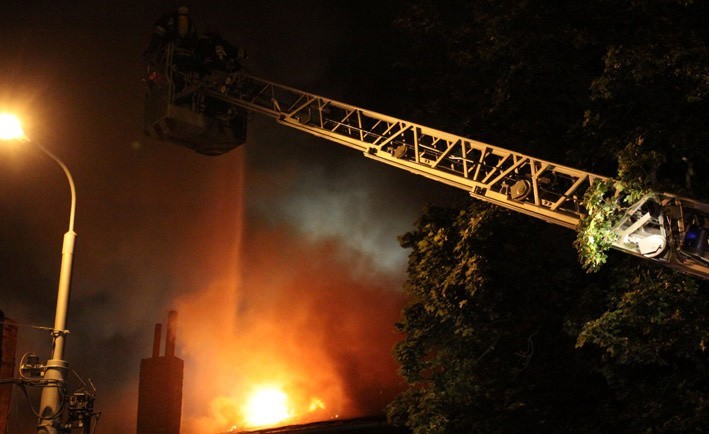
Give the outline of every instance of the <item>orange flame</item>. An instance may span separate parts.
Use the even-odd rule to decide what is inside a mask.
[[[398,336],[392,330],[403,303],[403,295],[394,290],[396,284],[391,277],[372,272],[366,258],[343,248],[337,240],[303,240],[287,228],[251,227],[248,232],[249,242],[242,245],[242,179],[236,174],[244,172],[241,158],[227,158],[214,173],[215,192],[195,227],[199,238],[211,241],[195,244],[189,258],[203,257],[199,264],[188,263],[180,264],[187,282],[198,286],[201,290],[181,295],[174,303],[180,314],[178,353],[185,361],[185,381],[183,389],[183,433],[192,434],[243,429],[265,424],[294,424],[374,414],[382,409],[399,383],[390,351]],[[258,387],[272,387],[275,391],[260,395]]]
[[[280,423],[289,419],[294,415],[293,411],[290,407],[288,396],[282,389],[277,386],[263,386],[256,389],[249,398],[246,404],[242,409],[245,425],[249,427],[271,426]]]

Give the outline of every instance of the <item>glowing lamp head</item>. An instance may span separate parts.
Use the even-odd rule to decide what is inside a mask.
[[[28,140],[22,128],[20,120],[14,115],[6,113],[0,113],[0,140]]]

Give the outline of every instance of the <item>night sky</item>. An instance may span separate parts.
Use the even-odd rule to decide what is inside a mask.
[[[395,238],[411,229],[423,206],[466,194],[364,158],[355,151],[285,128],[266,118],[252,119],[247,144],[221,157],[209,157],[143,136],[144,65],[141,58],[155,19],[179,5],[174,2],[78,2],[4,1],[0,24],[0,110],[21,114],[28,135],[57,154],[71,170],[77,186],[77,242],[66,357],[74,370],[97,385],[97,408],[103,412],[98,432],[116,433],[135,432],[139,359],[151,356],[153,323],[166,321],[168,310],[179,310],[177,355],[185,360],[183,433],[214,432],[239,423],[235,410],[251,386],[278,381],[304,407],[317,397],[326,406],[309,416],[318,419],[366,415],[379,411],[401,385],[390,350],[398,339],[393,326],[405,301],[401,291],[407,255]],[[397,81],[392,66],[396,46],[390,24],[403,2],[261,1],[187,3],[200,32],[208,24],[217,26],[225,38],[249,51],[245,67],[263,78],[397,116]],[[60,168],[34,147],[0,148],[0,309],[20,324],[18,357],[30,350],[47,359],[51,343],[48,334],[23,325],[52,326],[63,235],[68,225],[69,190]],[[23,397],[15,393],[9,432],[33,432],[35,422]]]

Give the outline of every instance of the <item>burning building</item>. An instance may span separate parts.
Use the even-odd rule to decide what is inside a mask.
[[[346,420],[334,420],[311,423],[307,424],[295,425],[251,431],[240,431],[241,434],[328,434],[332,433],[353,434],[407,434],[411,432],[405,428],[397,427],[388,424],[385,417],[365,417]]]

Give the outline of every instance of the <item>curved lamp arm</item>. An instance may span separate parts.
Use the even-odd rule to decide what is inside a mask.
[[[26,138],[26,141],[32,144],[42,151],[59,165],[63,171],[68,181],[70,189],[71,195],[71,205],[70,212],[69,225],[68,232],[74,232],[74,228],[76,204],[76,192],[74,183],[73,178],[70,172],[65,164],[54,154],[46,148],[40,144],[36,142]]]

